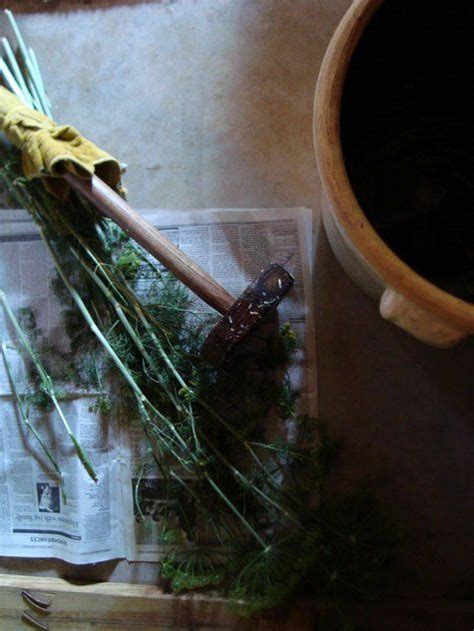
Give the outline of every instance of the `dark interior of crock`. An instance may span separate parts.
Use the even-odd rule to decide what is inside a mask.
[[[466,0],[445,3],[422,0],[386,0],[372,19],[357,47],[350,66],[343,95],[341,118],[341,138],[348,173],[355,195],[373,227],[397,255],[423,276],[447,291],[474,303],[474,215],[473,86],[474,2]]]

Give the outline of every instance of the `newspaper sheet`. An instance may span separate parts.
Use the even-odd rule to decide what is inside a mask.
[[[87,476],[56,413],[29,410],[29,419],[55,456],[64,474],[65,488],[61,490],[42,451],[21,418],[7,370],[7,361],[18,392],[27,388],[26,369],[11,325],[2,309],[0,313],[0,336],[4,352],[0,357],[0,556],[58,558],[76,564],[96,562],[117,558],[150,561],[159,561],[159,506],[163,499],[163,491],[159,477],[140,478],[141,511],[136,509],[133,490],[143,459],[145,445],[141,432],[119,421],[103,423],[90,409],[90,396],[82,391],[68,391],[64,409],[69,422],[94,464],[99,479],[96,484]],[[180,211],[144,210],[143,214],[232,293],[236,296],[270,262],[282,262],[296,277],[295,289],[280,307],[281,321],[290,321],[299,338],[299,348],[291,369],[293,383],[302,391],[302,407],[313,415],[317,412],[316,367],[312,286],[312,211],[300,208],[265,210],[233,210],[229,209]],[[0,211],[0,291],[4,291],[23,328],[34,331],[36,349],[50,348],[49,340],[54,339],[55,356],[50,359],[53,364],[62,361],[61,348],[67,349],[67,337],[61,328],[59,315],[61,308],[52,289],[54,266],[35,226],[24,211]],[[139,513],[150,515],[157,529],[144,528]]]

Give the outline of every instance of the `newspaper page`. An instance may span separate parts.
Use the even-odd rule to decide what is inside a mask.
[[[115,428],[105,424],[89,410],[91,399],[84,393],[68,391],[66,400],[61,400],[61,406],[68,423],[86,450],[98,474],[98,483],[93,483],[78,460],[73,446],[57,413],[51,410],[40,413],[33,408],[24,411],[59,464],[64,480],[62,490],[43,451],[22,420],[6,367],[6,360],[19,395],[27,394],[27,386],[25,360],[16,347],[16,335],[2,307],[0,311],[0,340],[3,350],[0,360],[0,552],[2,556],[55,557],[77,564],[101,561],[123,555],[123,541],[119,509],[121,505],[117,481],[120,470],[118,458],[119,446],[114,438]],[[0,211],[0,291],[4,292],[23,329],[35,337],[33,342],[41,357],[42,349],[55,349],[49,363],[59,368],[68,345],[67,338],[59,325],[61,307],[54,294],[52,284],[54,265],[35,226],[22,211]]]
[[[0,335],[3,351],[0,359],[0,556],[53,557],[77,564],[120,558],[148,561],[159,561],[159,504],[164,501],[164,489],[159,477],[140,478],[140,512],[135,504],[134,487],[147,449],[140,429],[130,428],[119,419],[106,423],[90,410],[91,398],[87,393],[68,390],[66,400],[61,402],[67,420],[94,464],[99,479],[96,484],[88,477],[56,412],[27,410],[28,419],[34,425],[60,465],[64,478],[63,490],[51,470],[51,466],[22,418],[12,387],[10,375],[21,394],[28,389],[25,361],[18,351],[15,333],[2,308],[0,312]],[[299,350],[291,368],[292,381],[302,392],[302,407],[313,415],[317,410],[316,369],[312,288],[312,213],[309,209],[289,209],[266,210],[143,211],[144,215],[235,296],[270,262],[281,262],[296,278],[295,288],[280,306],[281,321],[290,321],[299,338]],[[59,325],[61,308],[52,288],[54,266],[36,228],[24,211],[0,211],[0,291],[4,291],[23,329],[31,330],[37,350],[54,348],[51,365],[60,365],[67,350],[67,337]],[[138,513],[156,516],[156,528],[145,528]]]

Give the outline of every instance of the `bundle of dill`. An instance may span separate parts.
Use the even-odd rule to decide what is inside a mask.
[[[199,349],[213,318],[195,313],[188,292],[175,278],[152,262],[146,254],[117,227],[97,214],[93,207],[74,193],[62,204],[48,194],[39,181],[28,181],[22,176],[19,152],[8,147],[0,157],[0,176],[20,207],[26,208],[38,226],[56,268],[55,290],[63,305],[63,324],[70,338],[69,373],[54,376],[54,366],[36,350],[33,337],[24,331],[5,294],[0,292],[1,301],[29,365],[35,395],[29,402],[37,406],[51,405],[63,421],[85,469],[93,479],[97,478],[93,463],[72,432],[62,408],[56,377],[98,394],[93,408],[98,414],[115,418],[117,411],[115,400],[119,398],[121,417],[141,426],[149,451],[135,484],[136,510],[141,511],[141,480],[152,468],[164,480],[166,499],[160,518],[159,538],[167,545],[161,562],[162,574],[175,592],[218,586],[245,615],[283,603],[305,579],[318,588],[318,595],[363,594],[379,588],[391,553],[392,531],[375,507],[362,496],[326,503],[323,487],[336,446],[318,420],[300,414],[286,369],[297,340],[287,324],[275,331],[276,321],[269,322],[229,365],[216,370],[201,360]],[[14,390],[20,414],[47,453],[53,474],[61,478],[61,469],[24,412],[23,396]],[[284,429],[290,422],[292,430],[269,440],[267,429],[269,422]],[[42,101],[29,92],[28,100],[40,108]]]

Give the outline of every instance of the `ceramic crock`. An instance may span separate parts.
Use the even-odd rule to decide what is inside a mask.
[[[323,188],[322,208],[324,225],[332,248],[339,261],[350,277],[367,293],[379,302],[381,315],[425,343],[442,348],[450,347],[474,332],[474,305],[444,291],[419,275],[396,255],[373,229],[359,204],[353,191],[345,167],[340,135],[340,113],[344,84],[351,58],[363,32],[383,0],[355,0],[339,25],[330,43],[324,58],[316,89],[313,127],[316,155]]]

